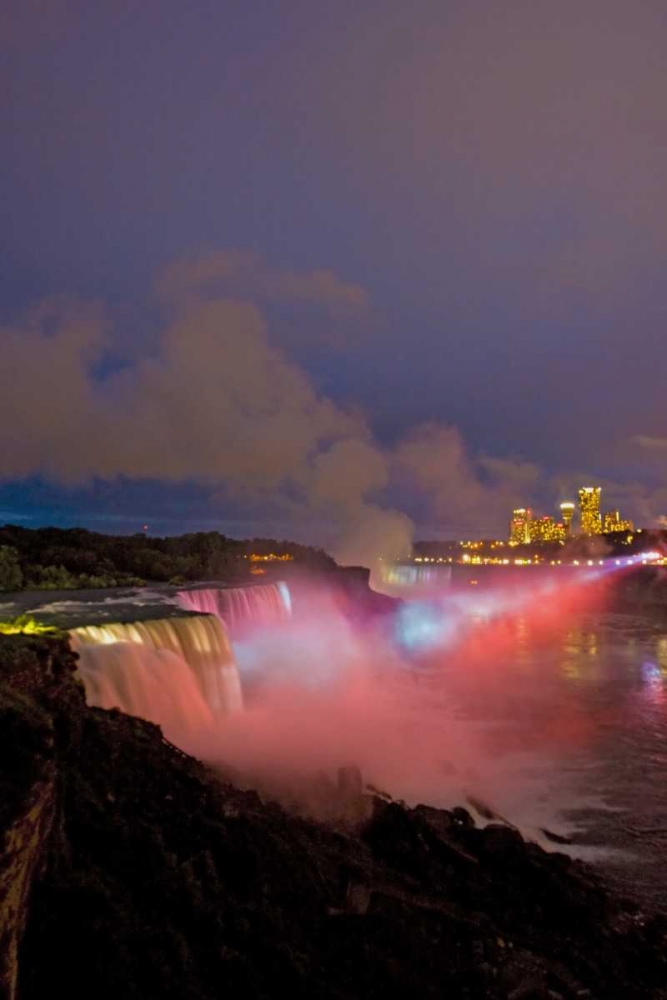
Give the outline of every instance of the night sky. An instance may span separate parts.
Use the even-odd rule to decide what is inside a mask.
[[[362,548],[399,549],[415,525],[419,537],[505,536],[511,507],[521,501],[549,513],[579,485],[601,484],[605,503],[649,525],[667,513],[667,334],[667,6],[663,0],[411,0],[112,0],[5,0],[0,6],[0,338],[0,522],[82,524],[102,530],[171,532],[215,527],[233,534],[281,534],[323,542],[351,556]]]

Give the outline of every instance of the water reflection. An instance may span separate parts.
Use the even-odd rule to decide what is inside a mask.
[[[662,636],[657,639],[656,646],[656,659],[658,663],[663,670],[667,670],[667,636]]]
[[[649,699],[657,706],[663,704],[665,700],[665,678],[661,669],[655,661],[644,661],[641,666],[641,674],[644,685],[644,694]]]
[[[458,659],[447,653],[449,692],[467,716],[486,723],[489,750],[499,757],[517,753],[534,762],[533,772],[541,774],[541,787],[553,789],[558,813],[577,827],[579,842],[620,851],[604,861],[609,877],[635,896],[667,908],[667,872],[663,863],[667,847],[667,626],[654,619],[618,614],[585,614],[546,620],[526,613],[500,623],[490,623],[468,639]]]

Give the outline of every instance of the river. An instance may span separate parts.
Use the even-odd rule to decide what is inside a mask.
[[[477,725],[483,747],[482,759],[512,760],[512,767],[503,769],[496,797],[505,814],[526,826],[550,825],[573,839],[572,851],[596,863],[621,892],[648,904],[667,908],[667,873],[664,862],[667,845],[667,621],[664,616],[596,611],[543,620],[523,613],[477,631],[457,650],[433,656],[427,682],[445,689],[464,718]]]

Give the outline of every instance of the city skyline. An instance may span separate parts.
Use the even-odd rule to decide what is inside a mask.
[[[562,519],[558,521],[551,515],[542,515],[534,518],[532,509],[527,507],[515,508],[510,522],[509,545],[529,544],[535,542],[565,542],[573,533],[573,527],[577,505],[572,501],[565,501],[558,504]],[[601,507],[602,488],[598,486],[579,487],[578,494],[578,523],[581,536],[591,536],[619,532],[632,532],[635,526],[631,520],[621,517],[620,509],[616,508],[602,512]]]

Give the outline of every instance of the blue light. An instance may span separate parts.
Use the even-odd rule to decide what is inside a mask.
[[[660,668],[654,662],[646,661],[642,665],[641,671],[643,679],[648,685],[656,685],[661,683],[662,679],[662,674]]]
[[[283,581],[278,581],[277,586],[280,593],[286,611],[290,614],[292,613],[292,604],[290,591],[288,585]]]
[[[396,638],[399,646],[410,652],[435,648],[446,644],[454,638],[456,631],[456,625],[452,618],[446,615],[440,606],[423,602],[413,602],[400,608],[395,620]]]

